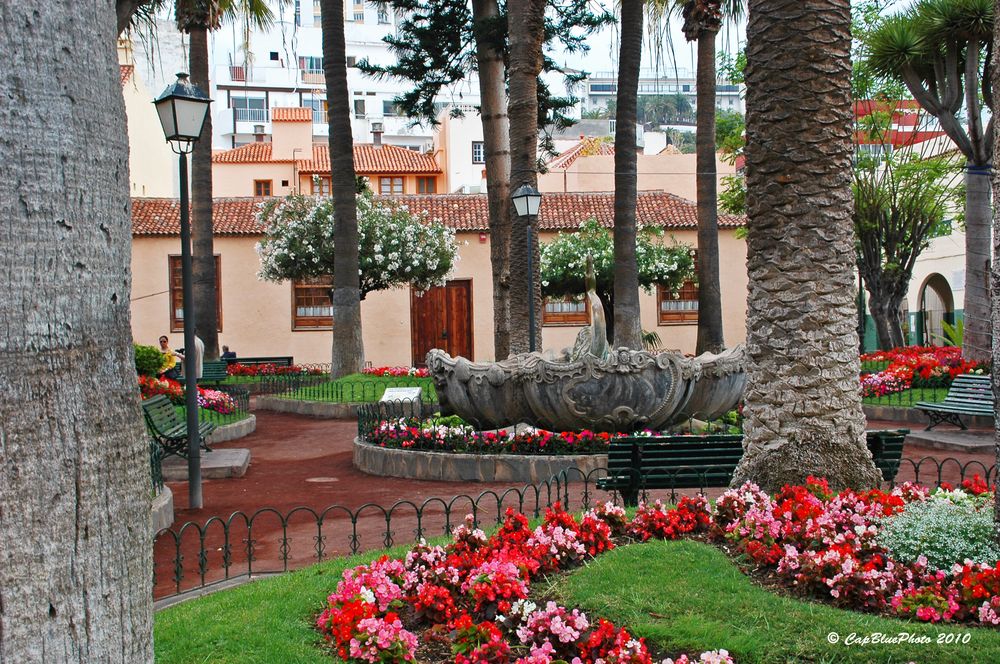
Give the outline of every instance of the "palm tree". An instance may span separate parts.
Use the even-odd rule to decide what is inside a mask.
[[[640,318],[638,270],[636,256],[637,155],[636,134],[638,83],[642,50],[643,12],[643,0],[621,0],[620,47],[616,113],[615,152],[614,253],[615,270],[613,293],[614,310],[612,330],[614,346],[642,349]]]
[[[698,233],[697,274],[699,286],[698,324],[696,353],[722,351],[725,346],[722,313],[719,261],[717,181],[715,124],[716,120],[716,39],[724,18],[735,22],[743,16],[744,0],[684,0],[676,5],[681,8],[685,38],[689,41],[697,41],[696,106],[696,174]]]
[[[504,40],[490,38],[497,32],[491,28],[501,15],[497,0],[472,0],[473,31],[476,39],[476,53],[481,99],[480,111],[483,129],[487,191],[490,222],[490,241],[495,332],[494,337],[496,359],[505,359],[510,353],[511,336],[510,323],[510,252],[511,230],[510,189],[510,139],[506,92],[506,69],[503,58]]]
[[[509,0],[508,5],[509,43],[509,93],[508,110],[510,133],[510,186],[513,191],[525,184],[537,188],[538,108],[538,77],[542,67],[542,47],[544,39],[544,26],[545,0]],[[537,342],[539,338],[541,291],[539,246],[536,225],[529,223],[529,217],[520,217],[512,212],[512,228],[510,250],[510,305],[511,353],[523,353],[529,349],[532,337]],[[531,236],[533,284],[532,293],[528,293],[528,240]],[[529,327],[529,311],[533,307],[536,313],[534,330]]]
[[[216,263],[214,256],[212,214],[212,121],[210,112],[206,117],[202,132],[202,139],[196,143],[192,156],[191,181],[191,205],[194,306],[196,333],[205,343],[205,359],[217,359],[219,355]],[[223,18],[242,24],[244,49],[248,47],[249,37],[252,29],[267,30],[273,23],[273,13],[265,0],[177,0],[174,8],[178,30],[190,34],[189,65],[191,81],[207,92],[210,88],[208,33],[219,28]]]
[[[747,66],[748,258],[749,288],[747,320],[748,383],[745,395],[745,454],[734,476],[734,485],[750,479],[772,492],[788,482],[800,483],[809,475],[826,476],[833,487],[875,487],[881,478],[866,447],[865,420],[860,401],[855,299],[855,271],[851,181],[852,139],[850,0],[751,0],[748,27]]]
[[[333,334],[331,362],[331,375],[334,379],[353,373],[360,372],[364,365],[359,276],[359,238],[356,203],[356,178],[353,154],[353,143],[347,74],[343,0],[321,0],[324,74],[326,82],[326,96],[329,101],[329,150],[331,166],[331,190],[334,206],[334,256],[335,268],[331,294]]]
[[[992,117],[985,129],[982,120],[982,103],[993,110],[992,89],[989,76],[993,34],[994,0],[922,0],[905,13],[885,19],[869,36],[867,65],[877,74],[902,81],[924,110],[937,118],[942,128],[966,158],[966,258],[963,355],[967,360],[988,361],[991,355],[990,324],[990,297],[987,283],[991,241],[990,175],[994,139]],[[967,122],[964,128],[958,117],[964,106]]]
[[[8,73],[0,83],[0,97],[9,100],[0,116],[0,155],[6,174],[0,183],[5,218],[0,230],[0,265],[5,281],[0,298],[0,384],[4,385],[0,408],[0,539],[4,557],[0,569],[0,652],[4,662],[76,661],[152,663],[152,628],[149,446],[139,407],[129,321],[131,224],[128,185],[128,141],[114,39],[118,33],[113,3],[98,3],[83,10],[78,2],[57,2],[4,4],[0,51],[11,54]],[[60,53],[58,67],[39,53]],[[134,8],[123,8],[126,26]]]

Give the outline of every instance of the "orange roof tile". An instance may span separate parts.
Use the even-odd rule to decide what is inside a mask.
[[[354,144],[355,171],[359,175],[374,175],[392,173],[401,173],[430,174],[442,172],[433,156],[393,145],[383,145],[379,147],[369,144]],[[213,153],[212,160],[216,163],[292,163],[292,160],[272,160],[272,144],[267,142],[255,142],[234,149]],[[330,172],[329,150],[327,145],[313,145],[312,159],[296,160],[299,172],[305,174]]]
[[[615,155],[614,143],[603,137],[588,137],[582,139],[577,143],[550,161],[547,165],[549,169],[566,169],[574,163],[578,158],[586,156],[603,155]]]
[[[377,198],[406,206],[413,213],[424,213],[459,231],[488,231],[488,210],[486,194],[424,194],[420,195],[385,196]],[[539,219],[539,229],[545,231],[572,230],[588,219],[594,218],[607,227],[613,226],[614,194],[610,192],[589,193],[547,193],[543,196]],[[644,191],[637,194],[637,217],[640,224],[676,230],[697,228],[697,215],[695,203],[662,191]],[[176,199],[134,198],[132,202],[133,236],[179,235],[179,205]],[[213,209],[213,222],[216,235],[259,235],[260,229],[256,223],[256,215],[263,198],[215,198]],[[719,214],[719,225],[723,228],[738,228],[746,222],[742,217]]]
[[[128,83],[131,78],[134,71],[134,65],[120,65],[120,82],[123,87]]]
[[[271,109],[271,118],[272,122],[312,122],[313,113],[311,108],[301,107],[275,107]]]

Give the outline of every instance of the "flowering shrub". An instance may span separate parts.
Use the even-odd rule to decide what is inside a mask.
[[[403,628],[402,623],[396,614],[391,612],[382,617],[374,617],[363,619],[358,623],[350,643],[350,659],[368,662],[393,662],[414,661],[417,644],[417,637]]]
[[[198,407],[229,415],[237,410],[237,405],[234,399],[228,394],[222,391],[203,388],[198,388]]]
[[[283,366],[270,363],[244,365],[237,362],[228,364],[227,369],[228,376],[252,376],[287,375],[321,375],[327,372],[319,368],[296,365]]]
[[[416,377],[425,377],[429,376],[429,371],[425,368],[397,366],[389,367],[384,367],[366,368],[361,372],[365,375],[392,377],[403,377],[407,376]]]
[[[505,430],[480,432],[469,424],[448,424],[430,419],[401,418],[382,421],[365,437],[370,443],[381,447],[486,454],[583,454],[606,453],[613,434],[588,431],[555,433],[539,429],[528,429],[518,432]]]
[[[178,382],[167,378],[156,378],[139,375],[138,380],[141,398],[147,399],[160,394],[165,395],[175,405],[185,405],[185,386]],[[224,414],[235,413],[238,407],[232,396],[220,391],[198,387],[198,407]]]
[[[410,284],[418,293],[443,284],[459,256],[454,231],[440,222],[411,214],[405,206],[376,200],[368,191],[357,196],[360,272],[359,279],[362,297],[368,293]],[[259,278],[271,281],[323,277],[334,274],[333,199],[292,195],[278,201],[264,204],[257,218],[265,236],[256,246],[261,262]]]
[[[926,347],[913,346],[869,353],[861,356],[862,363],[887,363],[886,367],[878,371],[867,373],[863,372],[861,376],[862,397],[877,397],[916,387],[948,387],[956,376],[966,373],[984,373],[985,368],[975,362],[966,361],[962,357],[960,348],[951,346],[932,346]]]

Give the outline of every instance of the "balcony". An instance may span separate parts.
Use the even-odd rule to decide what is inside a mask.
[[[234,118],[237,122],[242,122],[262,124],[270,122],[269,113],[269,109],[251,108],[233,108]]]

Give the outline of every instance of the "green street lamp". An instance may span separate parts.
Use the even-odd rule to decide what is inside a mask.
[[[523,184],[512,193],[512,198],[518,217],[527,217],[527,270],[528,296],[529,352],[534,352],[536,331],[535,322],[535,309],[533,267],[533,222],[538,216],[542,196],[538,190],[529,184]]]
[[[179,176],[182,261],[183,321],[185,352],[184,364],[188,447],[189,503],[190,509],[199,509],[203,506],[197,394],[197,377],[195,369],[195,322],[194,318],[190,220],[188,194],[188,155],[201,135],[203,124],[211,101],[203,91],[189,82],[187,73],[178,73],[176,82],[168,86],[154,102],[165,136],[173,151],[179,155]]]

